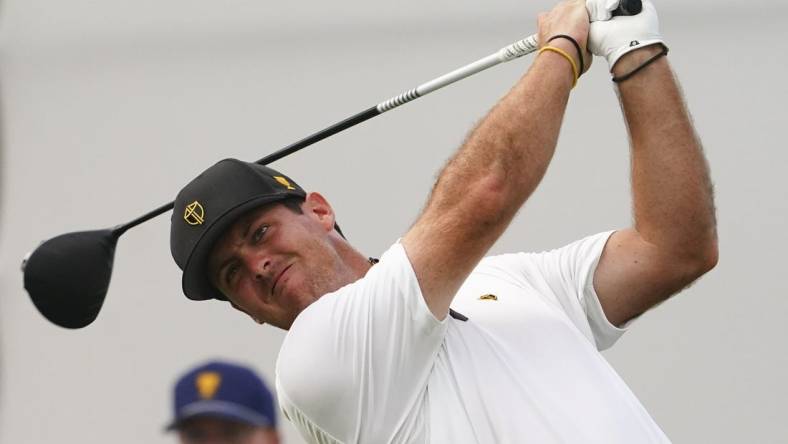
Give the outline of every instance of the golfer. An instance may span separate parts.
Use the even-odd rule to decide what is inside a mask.
[[[187,185],[176,198],[171,231],[171,250],[182,271],[185,296],[195,300],[223,299],[258,322],[288,330],[277,360],[276,386],[281,410],[310,443],[655,443],[669,440],[598,351],[612,346],[635,318],[691,283],[717,264],[717,246],[713,200],[708,168],[669,64],[653,4],[645,0],[640,15],[610,18],[616,1],[571,0],[538,17],[540,52],[527,73],[478,125],[442,170],[427,203],[414,225],[375,262],[345,241],[330,203],[318,192],[305,192],[293,179],[270,168],[230,159],[217,163]],[[634,220],[633,227],[595,234],[553,251],[484,257],[541,180],[552,157],[571,89],[592,62],[588,49],[607,60],[618,90],[631,141]]]

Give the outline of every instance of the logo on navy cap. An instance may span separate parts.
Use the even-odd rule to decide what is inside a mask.
[[[202,399],[212,399],[215,395],[221,384],[221,376],[218,372],[208,371],[198,374],[195,380],[195,384],[199,394]]]

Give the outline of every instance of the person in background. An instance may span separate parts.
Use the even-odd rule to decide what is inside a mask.
[[[177,432],[180,444],[278,444],[280,440],[277,428],[276,413],[273,395],[261,378],[251,369],[240,365],[218,361],[213,361],[191,369],[178,379],[174,387],[173,400],[173,419],[166,430]]]

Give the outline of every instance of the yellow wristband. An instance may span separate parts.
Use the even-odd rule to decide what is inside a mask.
[[[577,65],[573,58],[565,51],[559,48],[551,46],[545,46],[539,50],[538,55],[545,51],[549,51],[557,53],[561,55],[568,60],[571,65],[574,77],[574,79],[572,87],[575,87],[579,76],[578,69]]]

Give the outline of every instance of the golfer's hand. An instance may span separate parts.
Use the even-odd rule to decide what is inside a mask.
[[[663,39],[659,31],[659,23],[656,10],[650,0],[642,0],[642,12],[633,16],[619,16],[611,18],[611,14],[618,6],[620,0],[587,0],[586,4],[591,22],[588,47],[593,54],[607,59],[611,71],[618,60],[627,53],[655,44],[664,44]]]
[[[538,26],[539,48],[545,46],[550,38],[559,35],[567,35],[575,39],[581,48],[585,67],[584,72],[590,68],[592,57],[587,48],[587,44],[589,29],[589,19],[585,0],[568,0],[560,3],[549,12],[538,14]],[[566,39],[560,38],[549,41],[549,46],[558,47],[574,57],[579,66],[579,58],[582,54],[577,54],[576,48]]]

